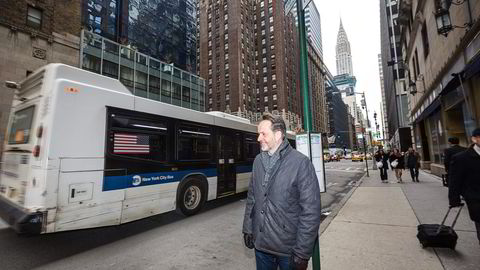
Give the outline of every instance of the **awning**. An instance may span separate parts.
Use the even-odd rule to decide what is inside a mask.
[[[461,78],[462,76],[463,70],[462,72],[454,74],[452,74],[453,78],[447,83],[440,93],[440,95],[445,95],[454,90],[461,84],[459,78]],[[464,80],[463,78],[461,79]]]
[[[452,76],[453,77],[445,86],[440,93],[440,95],[445,95],[454,90],[461,85],[460,78],[462,81],[462,83],[477,74],[480,73],[480,53],[477,54],[477,55],[473,57],[471,61],[467,64],[461,72],[457,73],[453,73]]]
[[[420,116],[413,121],[416,123],[417,123],[430,115],[437,109],[441,106],[441,100],[437,97],[420,115]]]
[[[480,73],[480,53],[477,54],[477,55],[473,57],[473,58],[466,66],[463,71],[463,79],[466,80],[470,78],[479,73]]]

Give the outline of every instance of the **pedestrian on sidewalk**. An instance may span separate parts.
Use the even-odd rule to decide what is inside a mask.
[[[450,207],[457,207],[462,205],[460,195],[464,198],[468,208],[471,220],[475,222],[477,232],[477,236],[480,245],[480,128],[478,128],[473,131],[471,139],[473,143],[467,150],[454,155],[449,167],[450,176],[449,191],[449,199]]]
[[[382,183],[388,183],[388,164],[389,156],[382,150],[384,149],[379,149],[375,155],[375,159],[378,164],[377,168],[378,167],[380,171],[380,174]]]
[[[256,270],[271,269],[307,269],[309,259],[312,255],[315,242],[317,238],[321,215],[321,206],[319,186],[314,167],[310,159],[293,148],[285,137],[286,133],[286,126],[282,117],[265,114],[258,126],[258,140],[262,150],[256,157],[254,161],[251,180],[249,186],[243,225],[244,242],[247,247],[255,250]]]
[[[459,139],[456,137],[450,137],[448,140],[450,147],[444,150],[444,166],[446,174],[447,184],[449,181],[449,170],[450,164],[454,155],[464,151],[468,149],[459,145]]]
[[[402,178],[403,171],[405,168],[404,156],[400,153],[399,149],[395,148],[392,153],[389,160],[390,160],[390,164],[394,169],[397,180],[397,183],[403,183]]]
[[[406,159],[406,163],[408,168],[409,168],[412,180],[412,182],[419,182],[419,173],[420,163],[421,157],[419,153],[415,151],[411,146],[408,150],[408,153]]]

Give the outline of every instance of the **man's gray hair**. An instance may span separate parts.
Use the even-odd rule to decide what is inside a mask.
[[[286,125],[282,117],[280,116],[275,116],[269,113],[264,113],[262,117],[262,121],[265,120],[270,121],[272,124],[272,128],[271,128],[273,132],[278,131],[280,131],[285,138],[286,134]]]

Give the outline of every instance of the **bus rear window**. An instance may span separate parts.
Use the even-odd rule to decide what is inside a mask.
[[[29,107],[19,111],[15,112],[11,126],[9,130],[9,135],[8,144],[23,144],[28,143],[31,132],[31,127],[33,118],[34,110],[34,106]]]

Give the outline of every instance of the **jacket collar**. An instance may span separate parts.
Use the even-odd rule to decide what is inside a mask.
[[[473,145],[471,145],[466,151],[466,152],[470,157],[475,158],[480,158],[480,154],[479,156],[478,154],[475,150],[474,148],[473,150]]]

